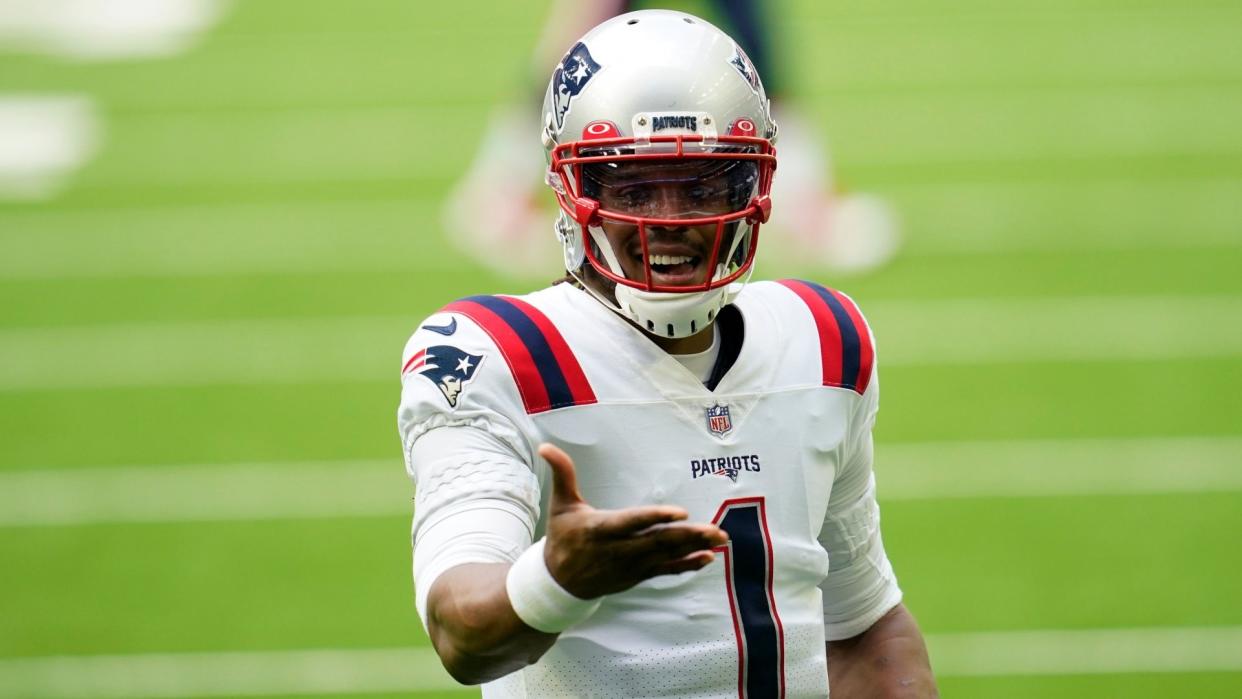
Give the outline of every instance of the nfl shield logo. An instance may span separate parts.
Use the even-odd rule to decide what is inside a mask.
[[[728,406],[718,404],[714,406],[706,408],[706,419],[708,428],[711,433],[719,437],[722,437],[732,430],[732,423]]]

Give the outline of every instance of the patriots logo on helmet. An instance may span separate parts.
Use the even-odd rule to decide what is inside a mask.
[[[585,43],[580,41],[568,52],[554,73],[552,82],[554,94],[555,115],[558,129],[563,126],[565,116],[570,108],[572,99],[578,95],[601,66],[592,57]]]
[[[759,89],[759,82],[758,73],[749,59],[740,47],[735,47],[735,51],[730,63],[746,81],[756,93]]]
[[[474,355],[452,346],[440,345],[426,348],[416,353],[407,363],[403,373],[416,372],[425,377],[439,388],[450,407],[456,407],[460,395],[465,385],[473,380],[485,355]]]

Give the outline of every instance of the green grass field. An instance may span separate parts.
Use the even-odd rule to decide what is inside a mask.
[[[446,302],[470,293],[523,292],[542,282],[502,280],[455,252],[438,227],[440,201],[468,163],[493,102],[518,95],[543,18],[544,3],[242,0],[189,53],[161,60],[82,63],[12,53],[0,55],[0,93],[83,93],[95,100],[104,123],[101,150],[58,197],[0,207],[0,697],[350,696],[468,697],[440,672],[413,609],[408,540],[410,495],[395,431],[399,350],[416,322]],[[872,275],[836,278],[812,267],[775,268],[760,261],[758,277],[804,275],[848,290],[871,315],[885,386],[876,457],[887,543],[910,604],[926,631],[945,697],[1242,697],[1242,182],[1242,5],[1216,0],[1059,0],[1020,7],[997,0],[844,2],[787,1],[780,29],[800,101],[830,134],[839,177],[852,188],[884,194],[900,209],[908,242],[896,261]]]

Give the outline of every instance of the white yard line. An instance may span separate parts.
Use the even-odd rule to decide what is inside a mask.
[[[1169,155],[1234,157],[1242,153],[1233,122],[1242,98],[1214,84],[1189,83],[1170,86],[1100,84],[1087,89],[1033,91],[1027,86],[961,92],[945,88],[937,99],[922,91],[845,92],[834,96],[834,123],[855,126],[872,124],[875,130],[858,132],[849,162],[856,167],[918,164],[1044,162],[1055,159],[1076,162],[1097,158],[1165,156]],[[106,173],[109,186],[191,185],[218,182],[231,175],[249,181],[317,181],[356,177],[441,176],[439,158],[408,159],[415,152],[408,134],[436,132],[454,136],[473,135],[479,105],[471,100],[453,103],[305,108],[283,111],[175,111],[120,115],[115,121],[117,137],[135,152],[154,153],[188,142],[222,142],[216,157],[243,153],[241,146],[253,148],[250,168],[218,167],[226,158],[216,162],[171,163],[164,171],[120,165]],[[372,147],[358,133],[398,134],[404,138],[385,143],[387,150]],[[1225,41],[1232,37],[1217,26],[1204,22],[1213,39]],[[921,128],[913,128],[908,118],[919,113]],[[323,134],[334,134],[334,140],[326,143]],[[933,128],[938,130],[938,138],[927,137]],[[1015,136],[1015,124],[1027,127]],[[352,148],[336,147],[350,141]]]
[[[410,515],[413,491],[399,458],[383,460],[76,468],[0,472],[0,527],[71,526],[104,523],[180,522]],[[1069,440],[878,445],[876,461],[881,502],[922,499],[1231,492],[1242,492],[1242,437],[1189,437],[1104,440]]]
[[[834,95],[834,121],[842,131],[855,133],[848,160],[853,168],[916,168],[1005,166],[1055,163],[1070,171],[1093,161],[1123,158],[1237,159],[1242,153],[1235,126],[1242,99],[1212,79],[1206,84],[1171,86],[1100,84],[1087,89],[1033,90],[1028,86],[954,92],[914,90],[840,92]],[[77,185],[80,189],[209,188],[216,185],[364,182],[379,179],[444,178],[443,166],[457,154],[448,144],[477,138],[479,103],[470,100],[438,104],[239,111],[163,112],[116,114],[109,122],[109,147],[133,156],[84,173]],[[1208,46],[1234,39],[1217,25],[1208,24]],[[194,150],[194,157],[168,158],[167,153],[187,154],[187,144],[213,143],[211,150]],[[442,133],[440,140],[416,139],[412,134]],[[394,139],[375,139],[373,134],[394,134]],[[1004,220],[997,222],[998,235],[1004,235]],[[1183,229],[1173,223],[1171,236]]]
[[[875,461],[879,494],[882,501],[927,499],[1225,492],[1242,492],[1242,437],[1201,437],[953,442],[877,445]]]
[[[440,690],[458,687],[440,665],[430,647],[351,650],[336,649],[277,651],[49,657],[0,660],[0,699],[143,699],[157,697],[195,697],[289,695],[293,696]]]
[[[1017,362],[1143,360],[1242,356],[1242,296],[1080,296],[1076,297],[1002,298],[912,301],[882,301],[863,305],[878,338],[879,366],[908,365],[981,364]]]
[[[154,324],[128,324],[0,330],[0,391],[209,385],[220,383],[253,384],[328,381],[396,381],[400,349],[419,319],[413,316],[257,319]],[[864,306],[879,340],[880,366],[987,364],[1055,361],[1161,360],[1242,357],[1242,296],[1013,298],[876,302]]]
[[[116,467],[0,472],[0,526],[78,525],[113,522],[170,522],[228,520],[259,520],[399,515],[412,513],[413,490],[399,457],[389,460]]]
[[[902,255],[983,254],[1105,252],[1235,248],[1242,243],[1242,179],[1234,177],[1182,179],[1094,179],[1087,181],[1002,181],[909,183],[886,186],[882,193],[892,201],[910,230]]]
[[[0,280],[143,277],[186,277],[443,268],[448,257],[456,258],[443,241],[416,233],[440,215],[438,201],[408,199],[196,205],[0,212]],[[1224,177],[1192,180],[1095,180],[1088,182],[943,182],[889,186],[885,192],[912,228],[906,255],[1189,249],[1239,246],[1242,236],[1242,179]]]
[[[1008,631],[929,635],[928,642],[937,673],[946,676],[1076,675],[1090,674],[1225,672],[1242,672],[1242,626],[1208,628],[1149,628],[1074,630]]]
[[[188,697],[338,694],[445,690],[458,687],[444,672],[430,647],[300,650],[242,652],[46,657],[0,659],[0,697],[7,699],[144,699],[156,697]],[[1242,627],[1211,628],[1148,628],[931,634],[927,638],[935,670],[940,677],[1152,673],[1242,672]]]
[[[448,242],[420,232],[439,212],[432,201],[396,200],[169,206],[114,209],[0,213],[0,279],[17,280],[152,277],[196,277],[353,271],[422,270],[443,267]]]

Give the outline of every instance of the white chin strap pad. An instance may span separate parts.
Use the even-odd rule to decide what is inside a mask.
[[[658,337],[683,338],[694,335],[708,327],[720,309],[731,302],[744,286],[744,282],[736,282],[713,290],[701,292],[651,292],[617,284],[614,291],[617,307],[593,292],[605,305],[634,322],[647,332]],[[602,230],[591,226],[587,232],[612,272],[620,276],[625,275],[621,264]],[[716,268],[717,278],[727,272],[723,264]],[[567,249],[566,262],[571,259]]]
[[[730,303],[743,286],[735,283],[714,290],[703,292],[673,293],[649,292],[620,285],[616,287],[615,294],[621,313],[632,320],[649,333],[658,337],[679,338],[689,337],[708,327],[722,307]]]

